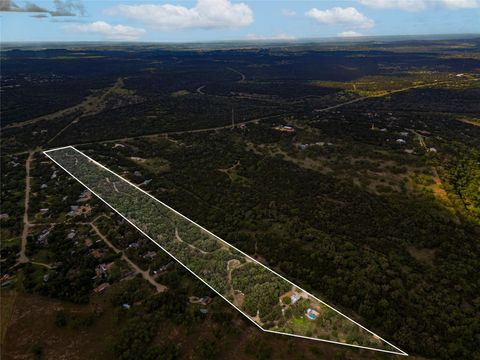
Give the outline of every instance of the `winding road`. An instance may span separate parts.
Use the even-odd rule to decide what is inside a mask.
[[[143,270],[137,265],[127,257],[123,251],[117,248],[102,234],[98,228],[94,223],[96,219],[89,223],[90,225],[97,235],[99,237],[117,254],[120,253],[121,255],[121,259],[128,263],[130,267],[132,267],[136,272],[141,274],[144,279],[154,286],[157,292],[163,292],[167,290],[167,286],[157,283],[148,270]]]

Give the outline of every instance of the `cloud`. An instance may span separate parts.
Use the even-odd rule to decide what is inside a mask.
[[[439,3],[448,8],[453,9],[461,9],[476,8],[480,8],[480,0],[439,0]]]
[[[78,14],[83,15],[85,14],[85,8],[82,2],[73,0],[54,0],[55,11],[50,11],[50,16],[74,16]]]
[[[168,4],[159,5],[155,4],[127,5],[118,5],[106,10],[105,13],[112,16],[119,15],[132,19],[138,20],[161,30],[196,29],[234,28],[250,25],[253,21],[253,12],[246,4],[242,3],[233,4],[228,0],[198,0],[194,7],[188,8],[183,6]]]
[[[78,24],[83,23],[87,23],[89,22],[84,20],[80,20],[77,18],[66,18],[61,17],[57,18],[52,18],[50,21],[50,22],[55,23],[71,23]]]
[[[480,0],[356,0],[360,3],[365,6],[382,9],[399,9],[409,11],[416,11],[423,10],[429,7],[445,7],[449,9],[457,9],[480,8]]]
[[[370,28],[374,26],[374,21],[370,19],[361,13],[353,7],[343,8],[339,7],[335,7],[327,10],[318,10],[317,8],[313,8],[306,12],[305,15],[312,18],[319,23],[323,24],[332,25],[338,25],[347,26],[355,28]]]
[[[28,1],[26,1],[23,7],[17,5],[14,1],[10,0],[0,0],[0,11],[5,12],[18,12],[37,13],[41,13],[48,14],[54,17],[61,16],[69,16],[84,15],[86,11],[82,2],[78,0],[54,0],[54,10],[49,10],[33,3]],[[46,15],[42,16],[38,15],[32,16],[38,18],[44,18],[48,16]]]
[[[282,9],[281,12],[283,16],[290,17],[296,16],[296,12],[292,10],[288,9]]]
[[[118,40],[131,41],[136,40],[146,33],[144,29],[138,28],[122,25],[112,25],[107,23],[103,21],[92,22],[94,23],[79,24],[81,23],[66,25],[61,28],[68,32],[75,33],[79,33],[96,34],[101,35],[105,38],[109,40]]]
[[[369,7],[383,9],[399,9],[409,11],[416,11],[425,9],[427,4],[425,0],[357,0],[363,5]]]
[[[257,40],[261,41],[268,40],[295,40],[296,38],[295,36],[288,34],[284,32],[281,32],[274,35],[268,36],[253,34],[249,34],[245,37],[250,40]]]
[[[14,1],[8,0],[1,0],[0,3],[0,11],[5,12],[31,12],[46,13],[49,11],[46,9],[41,7],[30,2],[25,2],[25,6],[21,7],[17,5]]]
[[[357,37],[364,36],[360,33],[355,31],[345,31],[338,34],[336,35],[339,37],[347,37],[345,38],[353,37]]]

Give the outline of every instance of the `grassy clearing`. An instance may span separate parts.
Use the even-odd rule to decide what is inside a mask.
[[[189,94],[191,93],[187,90],[180,90],[178,91],[172,92],[171,95],[173,97],[177,97],[184,96]]]
[[[480,118],[468,117],[464,117],[460,118],[457,118],[458,121],[468,124],[476,126],[480,126]]]
[[[5,342],[4,341],[6,335],[7,329],[11,319],[15,306],[15,302],[17,293],[12,290],[0,290],[0,296],[1,300],[0,305],[0,346],[3,352]]]
[[[50,250],[42,249],[34,254],[31,258],[31,260],[35,262],[44,263],[48,264],[49,263],[54,259],[54,255]]]
[[[327,81],[315,80],[311,84],[324,87],[330,87],[342,89],[356,94],[360,96],[384,96],[391,92],[413,87],[421,86],[431,84],[436,87],[435,83],[439,82],[441,87],[459,86],[463,87],[469,84],[473,80],[467,75],[461,78],[456,78],[454,73],[438,73],[426,71],[407,72],[404,76],[384,76],[380,75],[372,76],[365,76],[354,81],[346,82]],[[452,85],[444,85],[444,81],[451,81]]]
[[[158,175],[159,174],[165,173],[170,171],[170,163],[168,160],[160,158],[150,158],[146,159],[141,159],[143,160],[135,159],[130,159],[133,161],[137,164]]]
[[[2,239],[1,243],[1,247],[2,249],[11,247],[18,246],[19,247],[21,243],[21,237],[15,237],[7,239],[4,238],[3,233],[1,233]]]
[[[301,317],[292,319],[291,324],[293,329],[295,329],[294,333],[297,333],[297,331],[301,333],[306,333],[311,332],[313,331],[315,326],[314,321],[316,320],[309,320],[304,316]]]

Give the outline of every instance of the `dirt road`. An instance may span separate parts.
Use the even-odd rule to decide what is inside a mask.
[[[149,271],[144,271],[133,262],[126,256],[124,252],[115,247],[100,231],[93,221],[89,223],[92,228],[99,237],[116,253],[120,253],[122,260],[126,261],[136,272],[141,274],[143,278],[156,288],[156,292],[165,292],[168,288],[164,285],[160,284],[156,282],[152,275],[150,275]]]
[[[26,250],[27,240],[30,224],[28,216],[29,208],[29,199],[31,187],[30,180],[30,170],[32,159],[33,161],[34,152],[30,151],[26,161],[25,168],[26,172],[25,183],[24,210],[23,222],[24,224],[21,241],[21,248],[19,254],[18,263],[26,263],[30,261],[26,255]]]

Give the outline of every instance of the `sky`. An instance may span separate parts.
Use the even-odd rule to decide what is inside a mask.
[[[242,40],[294,40],[307,38],[375,36],[396,35],[415,35],[480,33],[480,0],[312,0],[308,1],[294,0],[289,1],[257,0],[185,0],[145,1],[139,0],[109,1],[87,0],[0,0],[0,40],[4,42],[16,41],[131,41],[154,42],[188,42]]]

